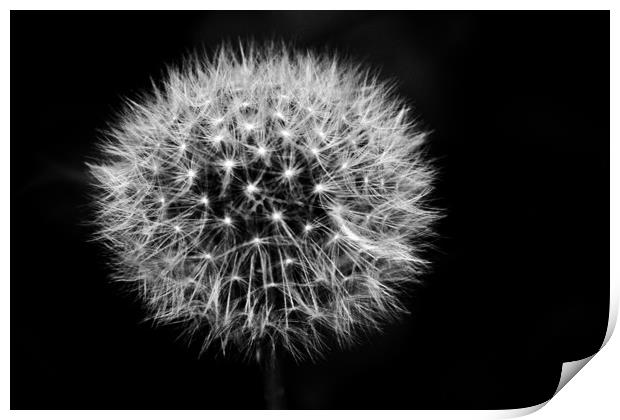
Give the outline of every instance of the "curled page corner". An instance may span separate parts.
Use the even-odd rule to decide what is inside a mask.
[[[598,352],[606,345],[614,331],[617,320],[618,306],[618,294],[614,293],[613,282],[610,297],[609,317],[607,327],[606,335],[600,348],[591,355],[579,360],[564,362],[562,368],[557,387],[552,397],[548,400],[538,404],[529,407],[492,411],[488,411],[488,418],[515,418],[525,416],[537,411],[544,407]]]
[[[557,387],[554,396],[591,360],[607,343],[613,333],[617,321],[618,305],[618,294],[614,292],[613,282],[611,283],[609,315],[606,333],[600,348],[591,355],[582,359],[563,363],[560,379]]]
[[[556,390],[551,398],[538,404],[528,407],[513,409],[502,410],[496,413],[497,415],[491,417],[505,419],[522,417],[533,413],[541,409],[578,373],[594,356],[594,354],[582,359],[563,363],[560,378]]]
[[[595,353],[592,355],[579,360],[567,362],[563,363],[562,368],[560,379],[557,387],[554,393],[554,397],[584,366],[594,357]]]

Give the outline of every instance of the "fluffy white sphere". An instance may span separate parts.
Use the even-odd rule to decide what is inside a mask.
[[[420,254],[437,214],[425,204],[435,174],[421,151],[425,136],[408,118],[404,104],[392,96],[389,89],[358,67],[340,62],[336,57],[294,52],[284,47],[249,47],[238,51],[224,46],[213,60],[194,55],[179,69],[170,69],[162,84],[136,102],[130,101],[102,148],[104,159],[90,166],[95,178],[100,239],[114,252],[117,279],[134,283],[158,322],[184,322],[190,332],[204,331],[205,346],[218,340],[224,350],[231,342],[244,352],[261,345],[282,346],[297,357],[317,355],[327,334],[346,344],[363,328],[375,328],[404,310],[398,296],[403,285],[417,281],[426,264]]]

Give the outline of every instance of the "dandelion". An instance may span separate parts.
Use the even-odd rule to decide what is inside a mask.
[[[249,47],[240,51],[224,46],[212,60],[195,55],[180,68],[170,69],[169,75],[155,91],[128,105],[102,147],[102,159],[89,165],[95,179],[99,229],[98,236],[112,251],[116,278],[134,284],[155,322],[185,324],[189,334],[202,333],[204,348],[217,342],[223,350],[233,347],[249,354],[261,349],[281,349],[299,359],[321,355],[331,337],[341,344],[352,343],[362,330],[374,329],[406,311],[399,297],[405,286],[419,281],[427,263],[421,255],[437,213],[427,205],[435,173],[422,152],[426,135],[406,115],[404,102],[393,96],[390,88],[356,67],[331,56],[295,52],[283,47]]]

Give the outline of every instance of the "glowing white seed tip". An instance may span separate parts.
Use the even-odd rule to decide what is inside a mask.
[[[324,139],[326,137],[325,133],[321,130],[317,130],[316,133],[320,138]]]
[[[306,224],[304,228],[305,231],[308,232],[312,230],[313,228],[314,227],[310,224]]]
[[[319,154],[319,150],[316,148],[311,148],[310,151],[311,149],[311,153],[315,155],[315,156]]]
[[[223,165],[227,170],[231,170],[235,165],[235,162],[232,160],[228,159],[224,161]]]
[[[248,184],[246,187],[246,191],[249,193],[253,193],[257,191],[258,191],[258,189],[255,184]]]
[[[232,224],[232,220],[229,216],[225,216],[223,219],[223,223],[227,225],[231,225]]]
[[[219,134],[220,135],[217,135],[213,137],[213,141],[214,143],[218,143],[222,141],[223,139],[223,135]]]
[[[203,258],[208,260],[212,259],[212,255],[209,253],[205,253],[203,256]]]
[[[259,146],[261,147],[258,147],[257,152],[260,156],[264,156],[266,154],[266,150],[263,146]]]
[[[369,179],[366,175],[364,178],[364,183],[367,184],[368,184],[369,180]]]
[[[274,113],[274,117],[279,118],[277,119],[283,120],[285,119],[283,114],[279,112],[275,112],[277,113]]]
[[[179,225],[175,225],[174,228],[175,232],[177,232],[177,233],[181,231],[181,227]]]
[[[189,171],[188,169],[187,176],[190,178],[192,178],[196,176],[196,172],[194,170],[190,169]]]
[[[162,205],[163,204],[165,203],[165,199],[164,197],[160,197],[159,201]]]
[[[287,178],[292,178],[294,176],[294,172],[293,170],[289,168],[284,171],[284,176]]]
[[[280,132],[281,136],[287,138],[291,136],[291,135],[290,131],[286,130],[281,130]]]
[[[262,240],[261,239],[261,238],[257,236],[257,237],[254,238],[253,241],[254,244],[260,244]]]
[[[200,201],[202,204],[207,205],[209,202],[208,198],[205,196],[203,196]]]
[[[248,131],[252,131],[255,127],[255,125],[250,123],[246,123],[242,126]]]
[[[323,192],[325,189],[324,185],[322,184],[316,184],[314,188],[314,192],[317,193]]]
[[[282,218],[282,212],[278,211],[274,211],[271,216],[272,220],[276,221],[280,221]]]
[[[347,169],[349,165],[348,162],[344,162],[341,166],[341,169]]]
[[[224,120],[224,118],[222,117],[217,118],[213,119],[213,123],[214,125],[218,125],[222,123]]]
[[[187,146],[186,143],[181,143],[181,145],[179,146],[181,150],[184,150],[182,151],[186,150]]]
[[[289,265],[293,263],[293,260],[290,258],[286,258],[285,261],[285,265]]]

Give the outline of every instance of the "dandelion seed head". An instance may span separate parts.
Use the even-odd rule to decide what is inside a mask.
[[[132,285],[147,305],[149,317],[160,323],[181,323],[193,337],[201,337],[204,348],[213,344],[250,353],[260,346],[280,346],[297,358],[313,357],[325,350],[327,340],[350,344],[365,330],[377,328],[405,311],[399,296],[404,286],[420,281],[428,262],[421,257],[437,216],[426,200],[436,174],[422,152],[426,135],[406,112],[405,103],[363,69],[337,57],[296,51],[283,47],[245,44],[242,51],[225,45],[213,58],[195,55],[183,67],[171,69],[152,94],[142,96],[139,106],[129,105],[121,113],[110,140],[102,141],[102,159],[89,165],[95,179],[98,237],[112,252],[114,276]]]

